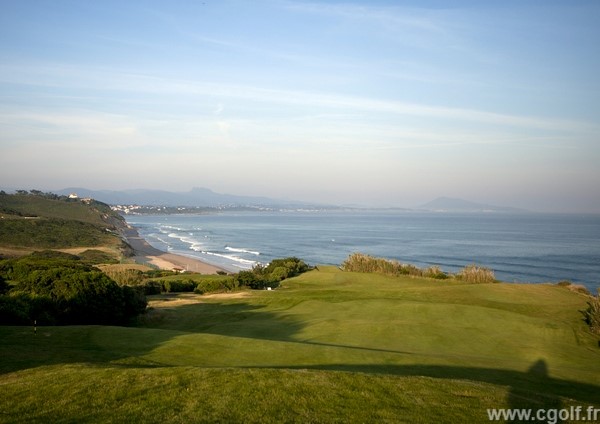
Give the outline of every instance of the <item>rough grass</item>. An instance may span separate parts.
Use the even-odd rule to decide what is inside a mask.
[[[18,256],[20,251],[24,252],[42,249],[94,248],[103,247],[109,248],[116,252],[121,244],[121,240],[113,231],[109,232],[106,230],[122,223],[122,219],[116,214],[112,212],[108,206],[98,202],[92,202],[88,204],[78,201],[57,200],[35,195],[0,195],[0,253],[6,251],[8,256]]]
[[[0,326],[0,421],[21,422],[487,422],[486,407],[553,408],[575,405],[600,405],[600,353],[597,338],[590,333],[580,313],[587,305],[587,296],[550,285],[473,285],[450,280],[438,280],[344,272],[333,268],[323,267],[287,281],[276,291],[250,291],[242,297],[213,297],[190,294],[158,296],[151,303],[152,311],[134,328],[93,326],[39,328],[35,336],[32,328]]]
[[[26,216],[31,216],[67,220],[73,220],[95,225],[100,226],[105,226],[106,222],[102,219],[102,215],[110,212],[103,206],[99,206],[102,210],[96,208],[83,203],[77,200],[69,200],[71,201],[49,199],[44,197],[31,195],[15,195],[0,196],[0,208],[8,209],[22,214]]]

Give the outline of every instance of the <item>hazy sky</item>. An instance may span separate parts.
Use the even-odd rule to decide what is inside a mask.
[[[150,188],[186,191],[197,185],[220,192],[338,203],[413,206],[441,196],[549,211],[600,211],[600,1],[370,1],[358,2],[250,1],[0,1],[0,187],[49,190],[75,186],[97,189]]]

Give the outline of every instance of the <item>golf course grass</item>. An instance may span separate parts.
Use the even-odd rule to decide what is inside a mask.
[[[40,327],[35,335],[30,327],[0,327],[0,422],[444,422],[489,422],[486,408],[566,408],[579,405],[600,407],[600,350],[597,339],[587,329],[580,311],[586,308],[586,296],[557,286],[536,284],[467,284],[454,281],[343,272],[333,266],[320,268],[284,282],[280,288],[270,291],[246,291],[215,295],[175,294],[150,297],[150,311],[133,327],[84,326]]]

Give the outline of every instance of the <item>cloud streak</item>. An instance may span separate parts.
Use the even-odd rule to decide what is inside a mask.
[[[565,119],[512,115],[474,109],[421,104],[391,100],[384,100],[318,92],[299,91],[215,82],[204,82],[135,73],[108,68],[96,68],[65,66],[46,66],[41,65],[29,67],[0,66],[0,81],[7,83],[93,90],[100,86],[123,92],[150,93],[158,95],[211,96],[218,98],[227,98],[271,104],[276,106],[293,105],[339,110],[358,111],[430,118],[565,132],[589,135],[598,131],[600,127],[594,123]]]

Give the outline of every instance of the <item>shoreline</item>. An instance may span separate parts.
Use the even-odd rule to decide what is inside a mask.
[[[229,271],[202,261],[198,259],[176,254],[165,252],[150,245],[144,238],[140,236],[138,230],[127,223],[122,231],[125,241],[130,245],[134,252],[133,259],[137,262],[142,262],[149,263],[161,269],[171,270],[179,268],[183,270],[201,273],[202,274],[215,274],[220,271],[229,273]]]

